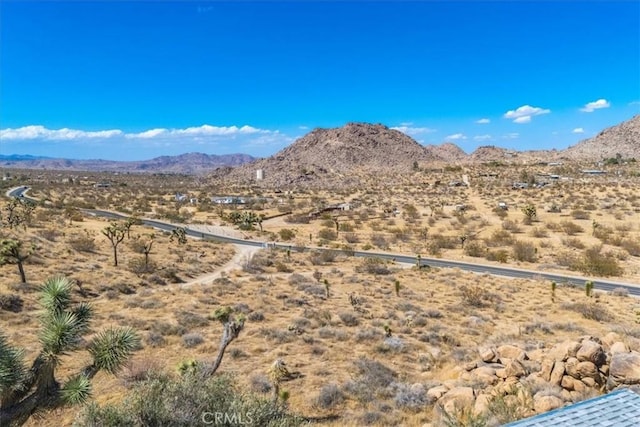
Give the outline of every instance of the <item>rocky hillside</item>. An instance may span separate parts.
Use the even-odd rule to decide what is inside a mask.
[[[414,169],[415,164],[421,165],[440,160],[432,150],[427,149],[410,137],[401,132],[379,124],[349,123],[343,127],[327,129],[317,128],[289,146],[272,156],[235,169],[229,172],[228,178],[242,181],[255,180],[256,170],[264,170],[264,183],[269,185],[296,186],[317,186],[340,183],[347,185],[356,184],[358,176],[377,174],[383,175],[408,173]]]
[[[0,167],[31,169],[70,170],[120,172],[134,172],[173,173],[196,174],[209,172],[214,169],[229,166],[237,166],[255,160],[254,157],[244,154],[212,155],[201,153],[188,153],[176,156],[163,156],[143,161],[80,160],[44,158],[28,156],[0,156]]]
[[[454,143],[447,142],[439,145],[428,145],[424,148],[433,155],[432,156],[445,162],[449,163],[454,162],[463,162],[468,160],[469,156],[467,153]]]
[[[594,160],[598,161],[603,159],[615,157],[618,153],[624,158],[638,158],[640,150],[640,115],[636,115],[632,119],[612,127],[605,129],[596,136],[592,138],[584,140],[573,146],[572,146],[561,152],[562,157],[569,160]]]

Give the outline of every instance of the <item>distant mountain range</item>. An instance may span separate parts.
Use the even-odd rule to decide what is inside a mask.
[[[300,186],[329,184],[333,182],[356,183],[358,175],[378,174],[391,176],[410,172],[417,167],[433,167],[449,164],[481,163],[493,161],[515,162],[558,161],[599,161],[619,154],[624,158],[637,157],[640,152],[640,114],[629,120],[604,130],[594,137],[563,150],[518,151],[492,146],[482,146],[469,155],[453,143],[423,146],[406,134],[379,124],[349,123],[340,128],[325,129],[317,128],[269,158],[258,159],[246,154],[214,155],[198,153],[189,153],[176,156],[164,156],[144,161],[71,160],[22,155],[0,156],[0,167],[69,170],[200,174],[211,173],[214,178],[229,179],[235,182],[250,182],[256,180],[256,171],[263,170],[263,184]]]
[[[176,156],[163,156],[143,161],[80,160],[51,158],[26,155],[0,155],[0,167],[35,169],[121,172],[175,173],[188,174],[204,174],[221,167],[233,167],[256,160],[257,158],[244,154],[213,155],[200,153],[188,153]]]

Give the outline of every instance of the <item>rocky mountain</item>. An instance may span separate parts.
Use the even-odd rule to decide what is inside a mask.
[[[636,115],[632,119],[606,129],[601,132],[596,136],[592,138],[584,140],[575,145],[568,148],[560,153],[563,158],[570,160],[594,160],[598,161],[608,158],[614,158],[619,154],[624,158],[640,158],[640,115]]]
[[[19,156],[13,155],[0,157],[0,167],[13,168],[63,170],[102,171],[117,172],[181,173],[186,174],[194,174],[207,173],[221,167],[236,166],[253,161],[254,157],[244,154],[213,155],[201,153],[188,153],[176,156],[163,156],[143,161],[80,160],[44,158],[28,156]]]
[[[429,152],[436,158],[448,163],[454,162],[463,162],[468,160],[469,156],[468,154],[454,143],[447,142],[439,145],[428,145],[424,148]]]
[[[380,124],[349,123],[342,127],[327,129],[317,128],[271,157],[254,162],[229,171],[228,178],[242,181],[255,180],[257,170],[264,171],[264,184],[287,185],[320,185],[338,182],[345,184],[356,183],[358,176],[377,174],[383,175],[404,173],[412,171],[417,166],[440,160],[437,154],[421,145],[410,137],[403,133]]]

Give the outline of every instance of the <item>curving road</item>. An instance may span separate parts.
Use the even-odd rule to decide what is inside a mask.
[[[425,257],[420,257],[420,266],[446,268],[458,268],[462,270],[512,278],[539,279],[554,281],[559,284],[571,284],[581,286],[587,281],[593,281],[595,290],[610,291],[617,288],[626,289],[630,295],[640,296],[640,284],[629,283],[590,278],[582,276],[574,276],[530,270],[472,263],[459,261]],[[347,255],[385,259],[403,263],[417,264],[417,256],[413,256],[383,252],[357,251],[348,251],[306,246],[300,247],[287,244],[235,238],[197,231],[185,227],[186,235],[198,238],[210,239],[229,243],[259,247],[270,247],[288,249],[295,251],[313,250],[341,252]],[[82,211],[90,215],[113,219],[126,219],[127,215],[103,210],[82,209]],[[146,225],[162,230],[170,231],[177,228],[177,226],[159,221],[145,219],[141,221]],[[10,197],[24,198],[36,202],[38,201],[25,195],[29,187],[21,186],[8,191],[6,195]]]

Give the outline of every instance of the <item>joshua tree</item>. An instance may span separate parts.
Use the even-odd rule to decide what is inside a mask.
[[[22,283],[26,283],[26,277],[23,264],[26,259],[32,254],[35,249],[34,245],[27,249],[23,248],[23,242],[16,239],[2,239],[0,242],[0,265],[11,264],[17,264]]]
[[[173,229],[171,233],[170,242],[172,242],[175,240],[180,244],[186,244],[187,242],[186,233],[186,229],[183,227],[178,227],[174,229]]]
[[[128,217],[123,224],[123,227],[126,232],[127,239],[130,239],[130,231],[133,225],[138,225],[142,223],[142,222],[139,217],[135,216]]]
[[[141,246],[145,259],[145,267],[148,267],[149,261],[149,257],[154,241],[154,235],[151,235],[149,239],[145,242],[143,242]]]
[[[551,298],[552,302],[555,302],[556,291],[557,285],[555,281],[552,281],[551,284]]]
[[[117,248],[120,243],[124,240],[126,233],[125,228],[120,224],[116,222],[112,222],[109,226],[101,230],[102,234],[106,236],[112,245],[114,258],[114,265],[118,266]]]
[[[535,206],[532,204],[528,204],[524,206],[523,206],[521,210],[526,217],[527,218],[527,222],[530,223],[535,219],[537,215],[537,211]]]
[[[401,287],[400,281],[399,280],[395,280],[394,284],[396,296],[399,296]]]
[[[35,210],[36,206],[32,201],[14,198],[6,205],[5,210],[8,212],[4,215],[0,215],[3,225],[9,228],[17,228],[21,226],[26,229],[27,224],[31,221],[32,213]]]
[[[71,303],[71,294],[72,282],[63,276],[49,278],[42,287],[40,303],[44,311],[40,319],[41,326],[40,341],[42,348],[29,369],[25,364],[22,350],[9,344],[7,337],[0,332],[0,426],[21,426],[36,412],[86,402],[91,395],[91,380],[101,370],[111,373],[117,372],[129,358],[139,344],[139,337],[131,328],[114,328],[105,330],[99,333],[87,344],[83,344],[83,337],[88,331],[93,312],[90,305],[82,303],[74,307]],[[62,356],[86,348],[93,360],[83,368],[70,375],[61,383],[56,377],[56,369],[63,362]]]
[[[212,317],[223,325],[223,333],[221,339],[220,344],[216,358],[212,365],[208,367],[205,371],[207,375],[213,375],[219,367],[222,361],[226,349],[229,344],[238,337],[244,326],[245,320],[244,316],[232,317],[233,309],[230,307],[218,308],[214,313]]]
[[[591,297],[593,294],[594,285],[593,281],[587,281],[585,284],[585,293],[587,297]]]

